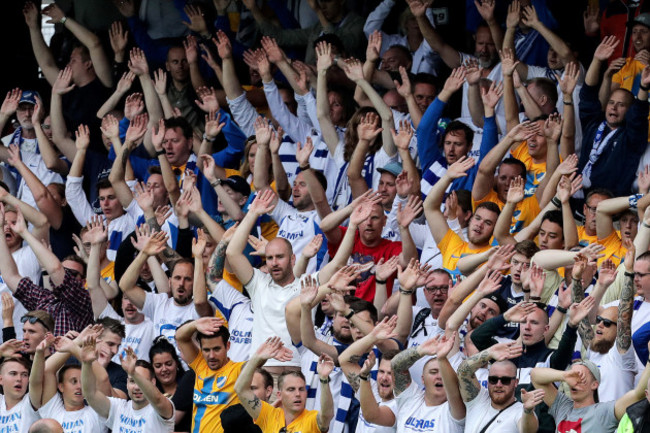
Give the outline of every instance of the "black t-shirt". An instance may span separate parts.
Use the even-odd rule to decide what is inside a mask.
[[[63,114],[69,131],[74,132],[79,125],[83,124],[88,126],[91,136],[90,149],[107,155],[107,151],[102,142],[100,127],[101,121],[96,115],[98,111],[111,94],[111,90],[103,85],[99,79],[95,78],[92,82],[82,87],[76,87],[71,91],[63,96],[62,100],[63,106]]]
[[[180,432],[187,432],[191,431],[192,419],[193,399],[194,387],[196,376],[194,370],[188,370],[179,381],[175,394],[171,399],[177,411],[183,411],[185,414],[181,420],[175,425],[175,431]]]
[[[112,361],[111,361],[106,368],[109,378],[112,387],[121,390],[128,395],[127,388],[127,380],[128,376],[126,372],[122,368],[120,365]]]
[[[80,234],[81,226],[72,212],[70,206],[66,206],[62,208],[63,216],[61,225],[59,229],[50,228],[50,243],[52,247],[52,250],[59,260],[63,261],[64,258],[69,255],[75,254],[73,248],[75,244],[72,238],[72,234]]]
[[[494,293],[507,303],[509,309],[516,305],[524,299],[524,293],[515,294],[512,289],[512,281],[509,275],[502,279],[499,289]],[[497,336],[512,339],[517,339],[519,335],[519,324],[517,323],[508,322],[505,327],[500,329],[497,333]]]

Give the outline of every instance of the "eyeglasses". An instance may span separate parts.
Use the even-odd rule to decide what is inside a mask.
[[[608,328],[611,326],[617,324],[613,321],[608,319],[606,319],[598,315],[596,318],[596,322],[598,325],[601,321],[605,327]]]
[[[44,130],[49,130],[51,129],[51,125],[47,124],[41,124],[41,128]]]
[[[488,380],[489,384],[494,385],[495,385],[500,381],[502,385],[506,386],[510,385],[512,381],[516,379],[516,377],[510,377],[492,376],[488,376]]]
[[[49,326],[47,325],[39,318],[38,317],[25,315],[21,317],[21,323],[24,324],[27,322],[31,323],[29,324],[34,324],[39,323],[43,326],[48,330],[50,330]]]
[[[641,272],[634,272],[634,278],[642,278],[646,276],[650,275],[650,272],[643,273]]]
[[[593,207],[586,204],[585,205],[586,209],[591,213],[596,213],[597,211],[597,207]]]
[[[435,286],[431,287],[425,287],[425,290],[430,293],[432,294],[438,291],[442,293],[443,294],[447,294],[449,289],[449,287],[447,286]]]

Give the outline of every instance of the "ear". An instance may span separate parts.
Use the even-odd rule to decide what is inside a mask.
[[[226,344],[226,350],[229,351],[230,347],[231,343],[230,345],[230,341],[229,340]]]
[[[292,268],[293,268],[295,264],[296,258],[295,254],[292,254],[291,260],[291,264]]]
[[[266,386],[265,392],[266,400],[269,400],[271,396],[273,393],[273,386],[268,386],[267,388]]]

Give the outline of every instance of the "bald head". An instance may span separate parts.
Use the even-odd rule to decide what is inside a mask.
[[[45,418],[47,419],[41,419],[35,422],[29,429],[29,433],[63,433],[63,429],[61,425],[57,421],[53,419]]]

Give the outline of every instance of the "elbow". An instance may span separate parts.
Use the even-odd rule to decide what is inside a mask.
[[[59,170],[59,166],[58,164],[59,160],[58,159],[52,160],[48,158],[46,160],[44,157],[44,162],[47,169],[51,171],[55,171]]]

